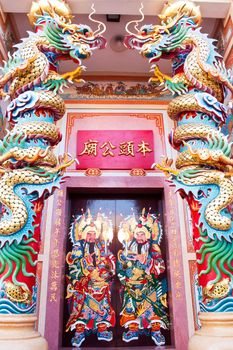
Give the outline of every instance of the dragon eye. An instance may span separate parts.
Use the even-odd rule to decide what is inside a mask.
[[[89,33],[89,30],[85,28],[84,30],[83,28],[83,33],[86,37]]]
[[[60,16],[60,21],[64,23],[66,22],[66,18],[64,16]]]
[[[148,34],[148,30],[145,28],[144,28],[141,33],[141,35],[147,35]]]

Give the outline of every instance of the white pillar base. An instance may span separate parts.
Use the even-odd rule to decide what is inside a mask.
[[[214,312],[212,313],[208,312],[206,313],[200,313],[199,316],[202,327],[200,330],[196,331],[194,335],[190,338],[188,350],[233,350],[233,312]]]
[[[14,315],[10,314],[5,315],[1,314],[0,317],[0,350],[48,350],[48,346],[47,342],[35,329],[35,325],[37,318],[34,314],[28,315],[22,315],[18,314]]]

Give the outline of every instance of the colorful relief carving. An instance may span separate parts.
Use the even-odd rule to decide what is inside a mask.
[[[81,346],[86,337],[93,333],[97,333],[98,340],[111,341],[113,337],[112,332],[109,328],[115,326],[115,312],[111,304],[111,286],[112,280],[115,274],[115,256],[110,252],[108,247],[113,237],[113,230],[111,221],[102,213],[98,213],[94,219],[88,209],[86,214],[75,217],[70,229],[70,238],[72,242],[72,249],[67,255],[66,260],[69,266],[67,294],[70,316],[66,326],[66,331],[71,331],[75,330],[75,334],[72,340],[72,346],[77,347]]]
[[[18,44],[14,53],[9,55],[8,60],[1,69],[0,86],[0,96],[12,99],[7,108],[6,117],[10,127],[0,145],[0,200],[1,204],[0,233],[0,313],[31,313],[35,311],[37,286],[36,279],[36,269],[40,240],[40,227],[41,217],[44,201],[59,185],[64,171],[73,161],[66,156],[58,158],[53,152],[53,147],[59,143],[62,135],[54,123],[65,114],[65,104],[57,92],[69,82],[79,81],[79,76],[84,69],[80,60],[89,57],[93,49],[104,47],[105,41],[100,35],[100,30],[94,33],[88,26],[72,24],[70,9],[64,1],[54,0],[41,0],[33,3],[29,16],[30,22],[35,27],[36,33],[28,32],[28,37]],[[77,63],[77,68],[74,72],[70,72],[60,75],[58,72],[59,60],[70,59]]]
[[[151,337],[156,345],[165,345],[165,338],[161,332],[161,328],[168,328],[167,304],[166,291],[167,293],[166,279],[161,276],[165,269],[165,265],[161,255],[161,251],[159,246],[162,236],[162,231],[161,226],[156,216],[149,213],[146,216],[144,208],[138,221],[134,215],[130,215],[121,222],[118,234],[118,239],[123,243],[123,249],[118,252],[117,272],[122,286],[122,308],[120,314],[120,323],[126,330],[123,334],[123,341],[128,342],[138,339],[140,334],[145,334]]]
[[[81,99],[91,98],[98,99],[109,99],[107,100],[116,99],[122,99],[126,98],[139,99],[154,99],[159,98],[160,95],[155,84],[151,83],[152,84],[141,83],[136,81],[131,83],[129,82],[117,81],[119,82],[111,81],[107,81],[103,83],[95,82],[87,82],[80,86],[76,87],[75,91],[73,94],[73,98],[75,94]],[[71,96],[67,97],[72,98],[72,94]]]
[[[233,161],[230,157],[231,145],[219,128],[225,124],[227,116],[224,100],[227,89],[233,90],[232,84],[233,80],[230,70],[226,69],[223,61],[215,49],[214,40],[211,39],[198,28],[201,22],[201,16],[199,7],[188,1],[179,1],[172,4],[167,5],[160,16],[161,24],[157,25],[143,25],[139,31],[135,25],[136,35],[129,30],[131,22],[125,27],[130,34],[125,41],[128,47],[136,49],[153,64],[154,76],[150,79],[155,83],[162,84],[165,90],[171,92],[174,96],[173,100],[169,103],[167,112],[170,118],[176,122],[176,127],[170,134],[169,139],[172,146],[180,152],[176,160],[176,169],[171,168],[172,160],[165,159],[163,164],[156,166],[167,174],[183,198],[187,200],[191,209],[193,225],[193,240],[197,258],[197,262],[199,282],[199,295],[200,311],[221,311],[226,312],[233,311],[233,293],[232,289],[233,255],[233,222],[231,206],[233,199]],[[171,77],[162,73],[156,63],[161,58],[171,59],[173,72]]]

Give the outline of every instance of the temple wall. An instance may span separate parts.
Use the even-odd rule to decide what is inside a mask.
[[[231,7],[227,16],[223,23],[223,34],[225,50],[224,56],[224,60],[226,63],[226,67],[228,68],[232,68],[233,66],[233,3],[231,3]]]
[[[227,68],[233,70],[233,3],[231,3],[231,6],[228,14],[222,24],[222,35],[224,46],[224,55],[223,57]],[[225,101],[228,111],[228,115],[229,115],[227,123],[226,122],[227,127],[227,131],[229,134],[229,140],[232,141],[233,129],[233,93],[230,92],[229,91]]]
[[[42,225],[42,240],[38,266],[39,295],[38,312],[39,317],[38,328],[42,335],[48,335],[55,326],[55,331],[52,335],[54,339],[54,348],[50,347],[50,350],[55,350],[60,341],[59,327],[61,323],[62,313],[61,309],[64,302],[63,285],[64,287],[65,243],[67,234],[66,203],[67,186],[71,188],[80,187],[92,189],[96,186],[100,188],[117,186],[151,188],[158,187],[163,189],[165,194],[165,225],[164,229],[168,245],[167,268],[169,272],[169,300],[171,308],[172,326],[174,330],[173,339],[173,344],[186,344],[188,339],[198,327],[196,300],[196,261],[192,241],[191,221],[186,203],[175,193],[173,188],[169,186],[163,174],[157,171],[147,170],[143,176],[130,176],[130,170],[108,170],[98,173],[94,176],[84,170],[79,170],[73,165],[67,172],[69,179],[65,185],[46,201]],[[175,152],[168,143],[168,135],[173,126],[173,122],[168,117],[166,111],[168,101],[156,98],[152,100],[140,97],[140,92],[134,100],[130,95],[127,100],[116,94],[112,98],[103,99],[103,85],[96,84],[94,93],[89,99],[84,96],[80,99],[76,97],[81,90],[75,92],[69,91],[65,94],[67,109],[66,116],[58,124],[64,137],[56,150],[56,154],[70,153],[72,157],[76,157],[76,130],[116,130],[122,128],[122,130],[159,130],[162,141],[162,148],[157,150],[157,162],[162,154],[170,158],[175,158]],[[228,68],[233,67],[233,3],[228,15],[222,25],[224,52],[224,60]],[[0,8],[0,65],[7,57],[7,52],[14,41],[14,32],[10,21]],[[146,83],[136,87],[135,83],[132,89],[137,92],[141,89],[145,89]],[[108,90],[120,88],[115,82],[114,85],[108,84]],[[0,112],[0,138],[4,127]],[[184,326],[182,334],[177,330],[184,324],[187,319],[187,327]],[[4,112],[6,105],[3,101],[0,106]],[[182,349],[177,346],[173,349]],[[55,317],[50,317],[52,313]]]
[[[65,242],[67,238],[68,226],[66,204],[67,188],[89,188],[90,193],[95,188],[139,187],[152,188],[163,188],[165,196],[165,225],[164,229],[167,243],[167,268],[169,272],[169,299],[173,332],[172,344],[187,344],[188,336],[192,335],[197,327],[197,317],[195,287],[196,275],[195,256],[191,239],[191,228],[186,205],[178,195],[174,193],[174,188],[170,187],[164,176],[161,172],[153,170],[146,170],[146,176],[130,176],[130,170],[102,170],[100,176],[94,176],[84,170],[76,170],[75,164],[68,169],[66,175],[70,177],[63,186],[53,196],[48,199],[44,213],[43,225],[42,229],[43,235],[41,250],[39,258],[40,302],[38,309],[39,315],[39,331],[48,338],[53,329],[53,339],[57,329],[61,328],[62,310],[64,302],[64,290]],[[161,154],[171,158],[175,158],[175,152],[168,143],[168,135],[173,126],[173,122],[168,117],[166,111],[168,101],[164,100],[156,101],[140,100],[129,102],[117,99],[110,103],[103,100],[93,100],[77,102],[73,98],[66,101],[67,107],[66,116],[59,123],[63,138],[57,149],[57,154],[70,153],[72,157],[76,157],[76,138],[77,130],[153,130],[161,135],[162,149],[155,148],[155,160],[159,163]],[[57,334],[57,339],[54,344],[50,346],[52,350],[61,345],[61,335]],[[178,330],[181,319],[185,326],[181,335]],[[182,349],[177,346],[173,349]],[[52,312],[55,317],[50,317]],[[49,342],[55,341],[49,338]]]

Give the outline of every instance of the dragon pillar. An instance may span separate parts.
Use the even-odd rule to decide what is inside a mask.
[[[101,35],[106,28],[101,22],[94,33],[89,26],[71,23],[71,13],[67,4],[62,0],[39,0],[32,4],[29,19],[36,32],[28,32],[28,36],[15,46],[15,50],[1,69],[0,84],[0,96],[10,99],[6,114],[9,127],[4,138],[0,143],[0,294],[0,349],[5,349],[10,345],[14,349],[47,349],[46,341],[33,330],[36,319],[35,315],[37,296],[37,285],[36,274],[37,262],[40,245],[40,228],[42,211],[45,199],[52,194],[61,182],[64,171],[74,161],[66,155],[57,157],[53,152],[53,148],[61,141],[61,134],[55,123],[65,114],[65,103],[57,93],[69,83],[82,81],[79,77],[85,67],[81,65],[81,60],[89,57],[94,49],[105,47],[105,41]],[[62,74],[58,73],[59,61],[69,59],[78,65],[74,71]]]
[[[145,25],[138,29],[138,22],[143,21],[143,13],[141,8],[142,20],[132,21],[127,24],[126,29],[129,34],[125,40],[125,44],[130,48],[136,49],[153,64],[154,76],[149,80],[165,91],[171,92],[174,97],[169,104],[167,112],[169,117],[175,121],[175,128],[170,132],[169,139],[171,146],[179,152],[175,164],[175,168],[171,168],[172,160],[165,159],[163,164],[155,166],[167,175],[183,198],[187,200],[191,212],[193,231],[193,242],[196,253],[199,285],[198,290],[200,317],[202,328],[190,341],[190,349],[232,349],[233,334],[232,330],[233,320],[233,281],[232,277],[233,267],[233,219],[232,212],[233,190],[233,161],[231,157],[231,144],[221,131],[221,127],[225,124],[227,114],[224,104],[224,99],[228,90],[233,91],[231,72],[226,69],[220,55],[216,51],[215,42],[200,30],[201,16],[199,7],[188,1],[179,1],[165,6],[162,12],[159,16],[161,21],[160,25]],[[172,77],[160,72],[156,62],[163,58],[172,60]],[[134,22],[136,34],[130,31],[130,27]]]

